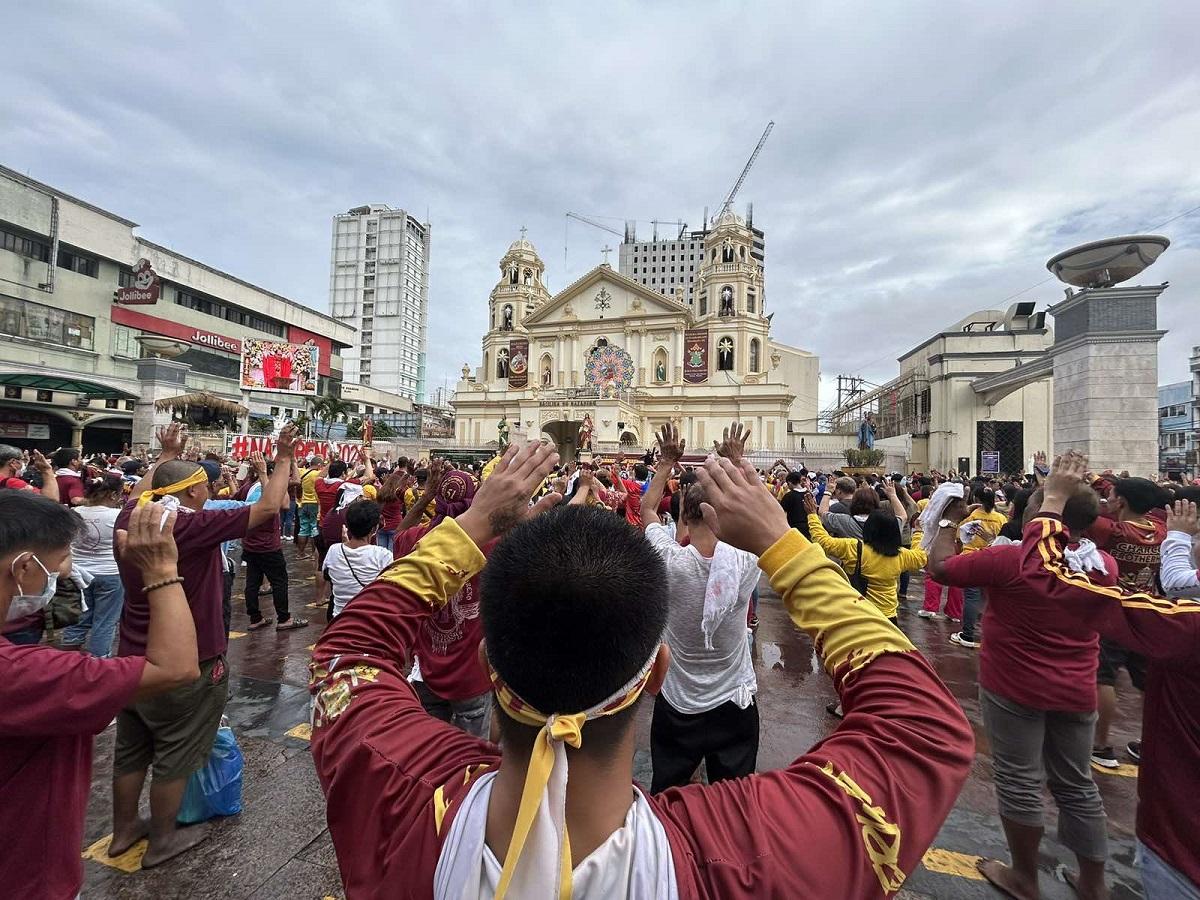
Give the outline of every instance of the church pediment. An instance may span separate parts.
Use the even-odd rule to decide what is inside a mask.
[[[643,316],[674,316],[683,321],[691,317],[687,307],[621,275],[610,267],[600,265],[561,291],[523,322],[526,327],[542,324],[605,322]]]

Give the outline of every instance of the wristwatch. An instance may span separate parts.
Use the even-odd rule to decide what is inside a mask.
[[[947,528],[956,527],[956,523],[951,520],[947,518],[942,518],[938,523],[939,528]]]

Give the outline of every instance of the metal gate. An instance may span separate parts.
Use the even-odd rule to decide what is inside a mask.
[[[978,421],[976,440],[977,449],[976,460],[976,472],[983,472],[983,452],[999,452],[999,470],[1001,474],[1020,473],[1024,472],[1023,421],[992,421]]]

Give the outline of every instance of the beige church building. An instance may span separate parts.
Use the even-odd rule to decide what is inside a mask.
[[[478,367],[464,366],[455,399],[457,445],[493,447],[504,435],[552,441],[566,460],[585,452],[609,453],[623,446],[632,450],[652,446],[656,429],[669,420],[679,427],[690,449],[708,448],[734,418],[752,426],[756,448],[790,451],[802,435],[816,432],[819,359],[815,354],[773,341],[761,265],[752,255],[753,234],[741,218],[727,210],[714,221],[704,242],[704,262],[697,273],[691,306],[684,303],[684,289],[669,297],[629,279],[604,262],[553,296],[544,286],[545,265],[524,235],[510,246],[500,262],[501,277],[488,298],[489,322]]]

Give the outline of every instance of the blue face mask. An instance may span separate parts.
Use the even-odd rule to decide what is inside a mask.
[[[13,596],[8,610],[7,617],[8,622],[40,612],[49,604],[55,593],[57,584],[58,574],[49,572],[40,560],[34,554],[29,554],[31,559],[41,568],[46,577],[46,585],[40,594],[28,594],[18,593]],[[20,556],[17,556],[10,567],[10,572],[16,580],[15,565]]]

